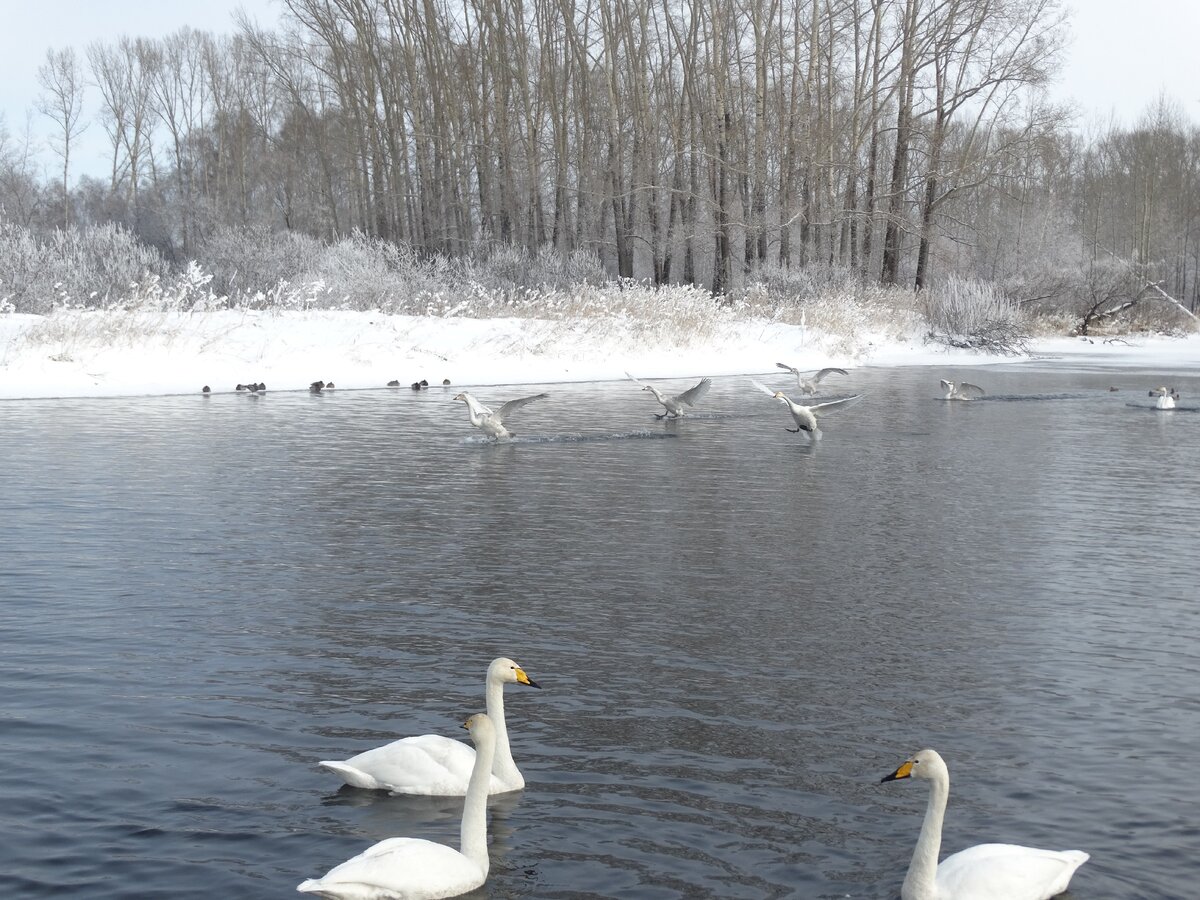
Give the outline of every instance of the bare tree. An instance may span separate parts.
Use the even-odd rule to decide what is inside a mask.
[[[48,49],[45,61],[38,69],[37,78],[42,91],[37,108],[59,127],[52,148],[62,161],[62,225],[69,228],[72,220],[69,187],[69,177],[72,145],[87,127],[82,117],[84,84],[82,67],[73,49],[68,47],[61,50]]]

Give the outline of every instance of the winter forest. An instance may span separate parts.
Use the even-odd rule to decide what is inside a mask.
[[[232,305],[282,302],[303,283],[306,302],[410,312],[429,309],[429,298],[470,285],[505,302],[525,292],[582,284],[636,287],[644,299],[668,288],[701,291],[719,303],[743,299],[792,307],[831,292],[906,298],[937,330],[1005,348],[1036,320],[1065,333],[1136,327],[1180,329],[1200,306],[1200,131],[1168,97],[1151,102],[1135,127],[1086,128],[1045,98],[1065,49],[1067,10],[1056,0],[585,0],[462,0],[285,0],[273,29],[240,19],[221,35],[185,29],[158,41],[130,35],[114,43],[48,49],[38,75],[42,91],[37,113],[53,122],[55,171],[43,171],[11,122],[0,133],[0,310],[42,314],[64,304],[101,305],[179,278]],[[73,175],[73,153],[84,127],[104,130],[112,169],[103,180]],[[94,122],[82,118],[84,96],[101,110]],[[975,320],[953,322],[968,306]]]

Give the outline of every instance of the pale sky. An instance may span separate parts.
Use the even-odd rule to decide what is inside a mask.
[[[1068,0],[1072,8],[1072,38],[1059,84],[1052,90],[1052,97],[1077,103],[1081,122],[1109,120],[1110,116],[1129,126],[1164,92],[1194,122],[1200,123],[1200,1],[1183,0]],[[81,56],[91,41],[111,41],[123,35],[161,38],[185,25],[216,33],[231,33],[234,9],[243,8],[262,25],[272,26],[279,20],[280,0],[108,0],[10,0],[0,17],[0,113],[11,136],[24,134],[27,110],[32,112],[34,135],[46,136],[53,131],[49,120],[35,111],[38,94],[36,71],[49,47],[74,47]],[[93,121],[81,141],[74,171],[103,176],[108,164],[102,127]],[[46,165],[57,166],[57,158],[45,151]],[[91,106],[84,113],[91,119],[96,111]]]

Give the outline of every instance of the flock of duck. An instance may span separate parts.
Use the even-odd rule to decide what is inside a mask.
[[[322,761],[318,764],[354,787],[425,796],[465,796],[458,849],[423,839],[400,837],[382,840],[316,879],[305,879],[296,890],[338,900],[428,900],[460,896],[485,884],[490,870],[486,814],[487,796],[524,789],[525,781],[513,759],[505,721],[503,691],[506,683],[540,688],[513,659],[502,657],[490,662],[485,681],[485,713],[474,714],[464,723],[475,749],[443,735],[430,734],[404,738],[340,761]],[[928,807],[901,891],[902,900],[1045,900],[1065,891],[1076,869],[1089,859],[1089,854],[1077,850],[1053,851],[1001,843],[983,844],[964,849],[938,862],[944,814],[949,794],[949,770],[938,752],[924,748],[881,779],[881,783],[911,778],[930,781]]]

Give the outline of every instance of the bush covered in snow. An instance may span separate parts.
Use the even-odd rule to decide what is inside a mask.
[[[993,284],[951,276],[944,282],[921,293],[922,311],[928,326],[930,339],[953,347],[976,349],[991,353],[1012,354],[1024,352],[1030,329],[1023,311]]]

